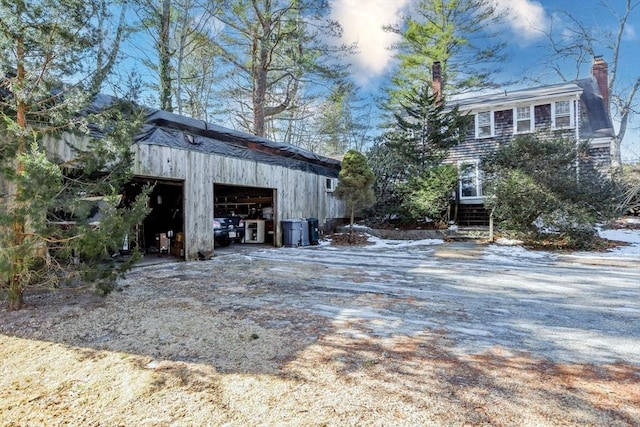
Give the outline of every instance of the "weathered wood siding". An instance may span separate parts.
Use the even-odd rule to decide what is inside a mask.
[[[502,110],[494,110],[494,136],[490,137],[478,138],[475,137],[475,127],[473,122],[467,130],[464,141],[450,150],[447,161],[453,164],[461,163],[467,161],[479,160],[496,151],[501,145],[509,143],[513,138],[517,136],[514,132],[513,108]],[[551,104],[534,105],[535,132],[539,132],[539,137],[550,137],[574,139],[576,135],[576,128],[571,128],[552,130],[551,108]],[[574,110],[574,119],[579,126],[576,115]]]
[[[344,204],[334,198],[332,193],[328,193],[325,188],[326,177],[281,166],[266,164],[255,161],[185,150],[181,150],[159,145],[139,144],[136,148],[136,163],[133,174],[143,176],[184,180],[185,238],[185,253],[188,259],[196,258],[198,251],[213,251],[213,234],[212,225],[214,214],[214,184],[222,184],[275,189],[276,193],[274,219],[276,227],[275,241],[278,245],[282,240],[280,221],[284,219],[314,217],[323,223],[332,218],[344,216]]]
[[[329,219],[345,217],[345,207],[342,201],[335,199],[332,193],[326,191],[326,176],[315,174],[250,160],[150,144],[135,144],[133,148],[135,155],[133,174],[139,177],[182,181],[184,196],[184,209],[185,259],[197,259],[199,251],[213,251],[214,183],[223,184],[276,189],[274,220],[276,227],[275,243],[281,244],[281,219],[316,217],[322,225]],[[56,155],[66,160],[72,159],[74,155],[71,145],[86,146],[81,139],[68,134],[66,140],[54,140],[49,143],[50,150]]]

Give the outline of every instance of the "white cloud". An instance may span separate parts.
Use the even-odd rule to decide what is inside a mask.
[[[513,32],[517,39],[522,43],[526,43],[537,39],[543,36],[543,32],[547,30],[550,24],[550,18],[545,11],[543,6],[539,2],[530,0],[493,0],[496,8],[499,12],[505,12],[507,16],[507,24]]]
[[[625,25],[624,35],[623,33],[625,40],[629,40],[632,41],[637,40],[637,34],[634,26],[630,24]]]
[[[396,23],[400,17],[400,13],[410,0],[332,0],[331,5],[331,12],[332,18],[337,20],[343,27],[343,37],[345,42],[350,43],[357,42],[360,53],[356,55],[354,65],[358,68],[356,77],[362,85],[385,72],[392,59],[392,52],[388,49],[397,39],[397,35],[382,31],[382,26]]]

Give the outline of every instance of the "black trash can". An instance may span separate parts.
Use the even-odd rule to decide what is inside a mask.
[[[307,218],[308,225],[309,229],[309,240],[311,245],[318,245],[319,243],[319,220],[316,218]]]

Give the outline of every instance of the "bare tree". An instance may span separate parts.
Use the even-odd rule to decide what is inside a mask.
[[[589,67],[595,56],[602,55],[608,63],[608,100],[614,116],[621,123],[617,134],[610,147],[613,172],[618,173],[622,170],[621,145],[625,137],[631,117],[639,111],[638,96],[640,89],[640,70],[636,70],[636,76],[629,80],[621,80],[620,69],[631,69],[625,62],[628,55],[637,55],[630,43],[625,37],[633,19],[640,17],[640,1],[624,0],[622,9],[609,0],[601,0],[600,5],[602,13],[607,13],[614,17],[616,24],[614,28],[602,28],[599,22],[587,23],[564,11],[557,12],[562,26],[556,22],[545,32],[550,51],[543,61],[555,74],[565,81],[575,80],[581,76],[585,68]]]
[[[229,67],[227,96],[234,98],[234,120],[239,127],[260,136],[267,136],[267,122],[276,118],[286,111],[297,108],[296,100],[301,96],[305,97],[314,90],[321,90],[325,82],[344,76],[344,66],[334,59],[350,50],[345,46],[333,47],[323,42],[329,37],[340,35],[340,27],[337,22],[326,19],[327,6],[324,1],[304,0],[254,0],[248,1],[228,0],[223,7],[225,11],[216,17],[224,24],[225,30],[219,37],[212,41]]]
[[[102,0],[95,2],[96,8],[96,17],[97,23],[96,27],[101,33],[97,40],[97,45],[95,48],[95,72],[91,80],[90,88],[91,92],[96,93],[100,91],[102,85],[113,68],[117,61],[120,50],[120,46],[123,40],[129,33],[129,29],[126,24],[127,2],[120,3],[120,13],[115,28],[114,35],[111,39],[108,34],[113,31],[110,27],[112,14],[109,10],[115,6],[112,1]]]

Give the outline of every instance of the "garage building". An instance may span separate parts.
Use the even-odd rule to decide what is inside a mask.
[[[300,148],[218,126],[202,121],[158,110],[149,110],[142,130],[136,137],[132,148],[135,154],[134,179],[127,190],[134,193],[145,184],[154,184],[154,189],[149,201],[151,212],[131,241],[142,248],[169,252],[186,260],[197,259],[204,253],[212,253],[214,249],[213,220],[216,215],[238,215],[248,219],[249,226],[258,226],[264,231],[256,242],[282,246],[282,219],[316,218],[321,227],[345,216],[345,204],[333,195],[341,163],[337,160],[322,156]],[[68,146],[78,143],[68,144],[59,140],[56,151],[64,158],[71,155]],[[110,103],[111,97],[98,96],[97,105]]]

